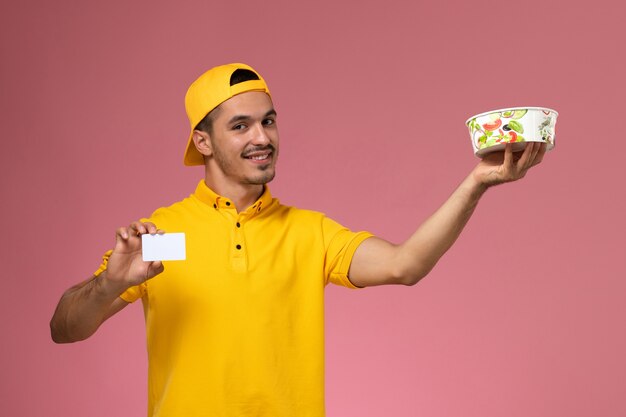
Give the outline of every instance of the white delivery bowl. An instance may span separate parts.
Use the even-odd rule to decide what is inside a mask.
[[[554,148],[555,140],[555,126],[558,113],[552,109],[540,107],[514,107],[486,112],[473,116],[466,121],[470,134],[475,155],[481,157],[491,152],[503,150],[507,143],[513,143],[513,152],[523,150],[528,142],[538,142],[547,143],[547,150]]]

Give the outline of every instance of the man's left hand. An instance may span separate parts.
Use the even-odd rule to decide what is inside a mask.
[[[528,170],[541,162],[545,154],[547,147],[546,143],[532,142],[528,142],[523,152],[519,152],[513,153],[511,144],[507,144],[504,152],[494,152],[485,156],[472,172],[472,175],[475,180],[486,188],[503,183],[515,181],[524,177]]]

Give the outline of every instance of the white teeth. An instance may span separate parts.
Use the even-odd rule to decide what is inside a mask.
[[[257,160],[263,160],[267,159],[269,155],[261,155],[257,156],[253,156],[249,157],[250,159]]]

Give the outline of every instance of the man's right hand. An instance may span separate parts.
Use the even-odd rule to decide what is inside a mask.
[[[126,227],[122,227],[116,230],[116,243],[108,261],[106,271],[104,271],[101,284],[107,287],[107,290],[120,294],[130,287],[140,284],[164,271],[163,263],[159,261],[153,261],[145,262],[142,258],[142,245],[141,234],[162,234],[165,232],[157,228],[153,223],[136,221]]]
[[[143,223],[138,221],[133,223],[128,227],[119,228],[116,232],[116,244],[108,260],[106,270],[101,273],[68,289],[61,298],[50,323],[52,339],[57,343],[67,343],[85,339],[92,335],[103,322],[124,308],[129,303],[119,297],[128,288],[140,284],[162,272],[164,268],[160,261],[144,262],[142,258],[142,247],[141,234],[148,234],[165,233],[153,224],[148,222]]]

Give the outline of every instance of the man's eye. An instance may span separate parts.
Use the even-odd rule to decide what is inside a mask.
[[[241,124],[238,124],[234,126],[233,125],[233,130],[241,130],[245,129],[246,126],[247,125],[239,123]]]
[[[267,126],[275,124],[275,120],[271,119],[265,119],[263,122],[264,125]]]

